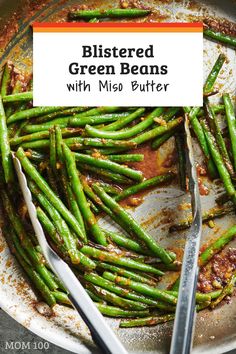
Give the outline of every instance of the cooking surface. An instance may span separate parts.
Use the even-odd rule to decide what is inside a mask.
[[[90,339],[89,333],[86,327],[74,310],[57,304],[54,313],[49,312],[43,304],[38,303],[36,297],[26,281],[14,258],[10,255],[3,238],[0,234],[0,266],[2,270],[0,277],[0,306],[14,318],[28,328],[44,338],[68,349],[81,354],[95,352],[95,348]],[[19,32],[0,54],[4,54],[1,64],[10,58],[20,69],[31,71],[32,39],[31,31],[28,26],[31,21],[64,21],[69,8],[84,2],[80,1],[48,1],[46,6],[38,5],[34,2],[12,1],[12,7],[9,9],[9,1],[3,1],[3,6],[0,1],[0,14],[5,13],[0,23],[6,23],[5,14],[16,21],[10,21],[4,31],[5,35],[2,36],[2,47],[6,43],[18,27]],[[143,203],[134,210],[130,210],[149,232],[165,246],[174,247],[181,256],[181,249],[184,244],[184,232],[169,234],[168,229],[172,222],[183,218],[182,214],[190,211],[180,210],[179,204],[187,206],[190,200],[177,186],[173,184],[167,187],[159,188],[143,196]],[[193,353],[221,353],[236,347],[236,300],[234,296],[229,304],[223,303],[213,311],[206,310],[198,313]],[[150,21],[182,21],[193,20],[202,16],[212,15],[216,14],[235,21],[236,15],[236,6],[234,1],[227,1],[223,2],[219,1],[207,1],[208,7],[204,6],[203,2],[188,2],[174,1],[143,1],[142,3],[155,8],[156,12],[150,16]],[[129,351],[135,353],[163,353],[168,351],[172,328],[172,324],[168,323],[150,328],[118,329],[118,320],[107,319]],[[227,78],[224,90],[234,95],[235,91],[236,56],[234,51],[228,48],[219,46],[209,41],[205,41],[204,61],[205,69],[205,75],[209,72],[219,52],[224,52],[231,61],[221,73],[217,82],[221,86]],[[231,214],[215,221],[215,226],[212,230],[205,224],[203,228],[203,237],[204,243],[220,234],[235,223],[235,216]],[[201,197],[204,211],[214,206],[215,195],[219,194],[221,187],[216,183],[212,184],[204,177],[203,182],[209,189],[209,195]],[[172,151],[172,140],[159,149],[154,162],[156,170],[160,172],[160,161],[167,159],[167,155]],[[23,6],[25,18],[20,20],[17,13],[13,14],[14,5]],[[101,2],[87,1],[86,4],[92,4],[97,8]],[[199,149],[196,144],[196,160],[200,163]],[[112,6],[110,1],[102,1],[103,7]],[[119,6],[118,1],[113,1],[113,5]],[[106,218],[99,221],[107,224]],[[230,243],[230,247],[234,247],[235,243]],[[82,345],[86,343],[87,349]],[[112,229],[113,225],[108,225]]]

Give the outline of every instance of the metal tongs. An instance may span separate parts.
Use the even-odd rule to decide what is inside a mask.
[[[52,250],[47,241],[41,225],[37,217],[36,209],[32,199],[31,191],[28,187],[26,177],[22,170],[21,164],[17,157],[13,153],[13,159],[20,186],[35,233],[44,256],[51,268],[61,281],[68,292],[68,296],[71,302],[89,328],[94,341],[101,350],[102,353],[111,354],[127,354],[127,352],[119,340],[109,326],[93,302],[88,295],[79,281],[66,263]]]
[[[187,171],[189,179],[189,188],[191,195],[192,215],[193,217],[192,224],[187,236],[184,253],[180,282],[178,299],[171,345],[170,354],[189,354],[191,351],[195,317],[195,303],[198,272],[198,257],[202,227],[201,208],[197,174],[194,162],[192,144],[189,126],[189,120],[188,115],[186,115],[184,125],[186,137],[186,153]]]

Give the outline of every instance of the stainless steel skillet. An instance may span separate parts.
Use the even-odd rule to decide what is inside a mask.
[[[55,309],[55,314],[48,313],[44,306],[38,302],[13,258],[9,253],[2,236],[0,238],[0,306],[14,318],[35,333],[52,342],[69,350],[83,354],[95,350],[86,328],[73,310],[59,305]],[[3,40],[0,44],[4,48],[4,41],[11,43],[4,49],[0,50],[0,57],[3,53],[3,62],[8,58],[21,68],[31,71],[32,40],[29,25],[30,21],[57,21],[65,18],[67,9],[85,1],[42,1],[38,5],[36,1],[15,0],[0,0],[0,31],[4,31]],[[161,239],[163,245],[175,245],[179,248],[183,247],[184,233],[171,235],[168,234],[168,227],[173,220],[181,217],[182,212],[177,207],[180,203],[189,202],[188,198],[182,195],[176,184],[165,189],[159,189],[150,193],[146,197],[143,204],[134,211],[137,218],[142,221],[152,218],[153,222],[146,225],[152,235]],[[206,311],[201,312],[198,316],[194,347],[194,353],[221,353],[236,347],[236,302],[234,298],[231,304],[220,307],[213,312]],[[192,3],[185,1],[152,1],[141,1],[156,10],[156,15],[151,16],[153,20],[172,21],[178,21],[192,19],[192,16],[201,16],[208,13],[217,16],[221,16],[236,21],[236,2],[228,0],[202,1]],[[118,330],[118,320],[108,319],[111,324],[129,351],[135,353],[164,353],[168,351],[172,325],[168,324],[150,328],[130,329]],[[226,51],[231,63],[221,76],[223,82],[227,81],[226,89],[235,94],[236,61],[235,54],[229,49],[219,48],[213,43],[206,42],[205,67],[207,74],[219,51]],[[235,223],[235,216],[231,215],[216,221],[216,228],[212,230],[205,226],[203,230],[204,240],[210,239]],[[203,210],[211,208],[216,195],[219,191],[219,186],[212,184],[210,196],[202,197]],[[91,4],[97,7],[118,6],[119,1],[96,1],[88,0],[86,4]],[[159,157],[160,159],[171,150],[171,141],[160,152]],[[14,35],[15,24],[18,24],[18,34]],[[84,343],[86,343],[90,349],[85,348]],[[177,49],[173,49],[174,56]],[[196,153],[196,160],[200,159]],[[11,17],[16,10],[16,15]],[[17,16],[21,11],[21,17]]]

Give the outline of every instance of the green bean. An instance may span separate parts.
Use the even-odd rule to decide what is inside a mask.
[[[201,303],[196,305],[196,311],[198,312],[210,306],[211,302],[210,301],[208,302]]]
[[[37,124],[27,124],[24,129],[23,132],[29,134],[33,134],[41,132],[46,131],[52,128],[56,125],[57,125],[61,128],[65,128],[69,126],[68,125],[69,117],[64,117],[60,118],[60,117],[45,123]]]
[[[220,294],[210,305],[211,308],[213,309],[227,296],[232,294],[233,292],[236,279],[235,272],[228,281],[226,285],[223,289]]]
[[[183,132],[179,132],[175,134],[175,143],[177,151],[178,157],[178,172],[180,188],[184,191],[186,190],[186,168],[185,149],[185,145]]]
[[[4,172],[5,179],[6,183],[13,182],[14,177],[12,160],[11,155],[10,146],[8,138],[6,119],[5,113],[1,97],[0,95],[0,146],[2,165]]]
[[[34,134],[46,131],[52,128],[56,125],[57,125],[61,128],[65,128],[69,127],[68,121],[69,123],[69,117],[64,117],[62,118],[57,118],[46,123],[38,124],[29,124],[25,127],[23,132],[26,133],[30,134]]]
[[[42,131],[34,133],[27,135],[11,138],[10,141],[11,146],[19,145],[25,142],[39,140],[47,138],[49,138],[49,130],[44,130],[46,131]],[[61,130],[62,132],[62,136],[64,137],[73,135],[77,133],[80,133],[80,129],[76,128],[65,128]]]
[[[236,38],[230,35],[224,34],[222,33],[209,28],[205,28],[207,29],[204,29],[204,36],[206,36],[206,37],[217,41],[218,42],[229,45],[229,46],[236,47]]]
[[[101,181],[100,180],[100,184],[104,190],[108,193],[112,195],[117,195],[121,192],[121,188],[105,182]]]
[[[10,232],[11,240],[8,240],[14,243],[15,250],[14,254],[15,253],[17,252],[32,269],[33,265],[30,258],[28,256],[25,250],[21,245],[17,235],[16,234],[12,228]]]
[[[103,273],[103,277],[108,280],[112,281],[120,285],[133,290],[137,292],[155,299],[163,301],[171,304],[176,305],[177,301],[176,297],[162,290],[149,286],[149,285],[133,281],[133,280],[118,276],[115,275],[106,271]]]
[[[51,129],[49,133],[50,151],[49,160],[50,158],[50,165],[53,171],[55,172],[56,170],[56,144],[55,129]]]
[[[1,196],[4,208],[5,211],[21,244],[28,254],[37,271],[44,280],[48,287],[52,290],[56,289],[58,286],[51,276],[47,268],[44,266],[43,261],[41,256],[39,256],[34,247],[24,228],[20,218],[17,213],[16,213],[9,197],[5,190],[1,189]]]
[[[123,321],[120,322],[119,327],[122,328],[128,328],[144,326],[152,326],[163,323],[171,321],[173,321],[175,316],[174,314],[164,314],[166,315],[158,316],[150,316],[145,318],[139,319],[134,319]]]
[[[72,306],[72,305],[68,297],[68,295],[63,292],[59,291],[56,291],[52,292],[52,294],[56,300],[57,302],[71,306]]]
[[[112,272],[127,278],[143,283],[147,284],[151,286],[156,286],[157,280],[154,278],[149,276],[149,277],[142,274],[138,273],[122,268],[112,265],[102,262],[95,261],[97,268],[102,269],[108,270]]]
[[[78,222],[68,209],[67,209],[63,203],[56,195],[49,186],[43,178],[31,163],[25,155],[23,148],[18,148],[16,155],[20,161],[22,166],[24,170],[31,178],[35,182],[38,187],[47,197],[50,202],[57,210],[65,220],[71,227],[80,238],[86,242],[86,238]]]
[[[211,158],[211,155],[207,140],[205,136],[204,131],[202,128],[201,124],[198,120],[195,114],[196,112],[200,112],[198,108],[194,109],[194,107],[191,112],[193,112],[193,116],[191,118],[191,124],[195,133],[197,137],[201,148],[207,160],[207,168],[211,178],[213,179],[218,177],[217,169],[214,163],[214,159]]]
[[[134,310],[138,311],[147,309],[147,305],[146,305],[142,303],[127,299],[121,297],[109,291],[97,286],[90,284],[89,283],[86,287],[92,291],[98,296],[102,299],[111,304],[128,310]]]
[[[180,277],[178,277],[174,283],[171,288],[171,290],[176,291],[180,290],[179,289],[180,281]]]
[[[31,191],[37,199],[41,205],[46,211],[52,220],[58,232],[62,238],[69,255],[72,263],[75,264],[81,263],[84,266],[92,269],[95,268],[95,264],[90,259],[86,257],[78,251],[77,247],[76,240],[72,235],[66,223],[58,211],[54,208],[43,194],[39,190],[31,180],[28,183]]]
[[[143,143],[149,140],[151,140],[157,137],[158,136],[160,136],[165,133],[171,131],[179,126],[183,122],[183,118],[181,117],[179,117],[169,122],[165,125],[161,126],[161,125],[153,129],[143,133],[132,139],[130,141],[135,143],[138,145]]]
[[[235,211],[235,207],[231,205],[223,207],[220,207],[222,208],[215,207],[207,211],[202,214],[202,222],[207,222],[210,220],[221,217]],[[173,225],[169,228],[169,232],[179,231],[182,230],[186,229],[190,227],[192,223],[192,215],[189,215],[187,218],[180,222]]]
[[[87,288],[86,291],[91,298],[92,300],[96,301],[96,306],[98,307],[99,311],[105,315],[113,317],[131,317],[144,316],[149,313],[148,310],[138,311],[127,310],[112,306],[110,306],[100,303],[101,299],[96,295],[89,290]],[[72,306],[67,294],[57,291],[52,292],[52,293],[56,300],[61,303],[67,305]]]
[[[105,178],[106,180],[114,182],[120,184],[130,184],[134,183],[128,178],[127,177],[111,171],[100,168],[98,168],[94,166],[82,164],[77,163],[78,167],[82,170],[84,170],[90,172],[96,176],[101,176]]]
[[[139,192],[158,185],[164,183],[171,181],[175,176],[175,174],[171,172],[151,178],[144,181],[140,183],[133,186],[129,187],[125,189],[118,195],[114,198],[117,202],[126,198],[130,196]]]
[[[211,157],[207,141],[202,127],[198,119],[197,120],[197,116],[200,110],[199,106],[192,109],[192,110],[187,107],[184,107],[184,111],[189,114],[189,118],[191,125],[198,140],[201,148],[207,160],[208,164],[208,169],[211,176],[211,177],[215,177],[217,174],[215,166],[211,158]]]
[[[175,116],[180,110],[180,108],[178,107],[171,107],[167,109],[164,113],[162,118],[167,122]]]
[[[149,311],[147,310],[139,311],[135,311],[122,309],[118,307],[110,306],[100,303],[101,299],[96,295],[90,291],[91,290],[86,289],[87,292],[92,299],[92,300],[96,301],[96,305],[101,313],[107,316],[114,317],[140,317],[148,315]],[[67,305],[72,306],[67,294],[57,291],[52,292],[52,293],[56,300],[61,303]]]
[[[140,246],[140,244],[133,240],[128,237],[125,236],[109,230],[104,230],[104,231],[109,238],[119,246],[135,252],[143,254],[147,254],[150,255],[150,253],[146,250]]]
[[[105,148],[97,147],[89,147],[86,149],[84,149],[84,153],[88,154],[86,155],[91,155],[98,154],[101,156],[108,158],[109,156],[106,155],[117,154],[123,153],[124,150],[127,150],[123,147],[120,147],[116,146],[114,147],[103,147]],[[136,147],[137,146],[133,147],[136,148]],[[124,142],[123,140],[122,142]]]
[[[140,133],[147,128],[153,123],[153,119],[160,116],[163,112],[164,108],[156,108],[153,112],[148,115],[144,120],[132,127],[122,130],[118,132],[114,131],[106,131],[97,129],[92,127],[88,125],[85,128],[87,134],[92,137],[107,139],[115,139],[113,140],[127,139],[136,135]]]
[[[106,303],[99,297],[94,293],[88,289],[85,289],[87,293],[93,301],[101,303],[105,303],[104,304]]]
[[[7,95],[9,92],[9,90],[11,82],[11,77],[13,69],[13,64],[9,62],[7,62],[4,66],[2,75],[1,80],[0,94],[2,97]]]
[[[53,277],[57,282],[59,287],[60,288],[54,291],[56,291],[63,290],[61,291],[67,292],[67,291],[62,283],[57,277],[56,275],[55,275],[51,272],[50,272]]]
[[[171,305],[164,303],[161,300],[160,302],[139,294],[128,289],[123,288],[115,284],[115,283],[105,279],[103,277],[99,276],[95,273],[89,273],[91,274],[86,273],[84,276],[84,279],[95,285],[99,286],[118,295],[128,299],[146,304],[153,307],[157,307],[163,309],[174,309]]]
[[[6,107],[5,114],[6,112],[6,117],[9,117],[16,109],[18,110],[25,109],[26,104],[24,103],[20,103],[22,104],[8,104]],[[22,93],[23,87],[22,79],[20,76],[20,79],[16,79],[14,83],[14,85],[11,91],[11,95],[6,96],[8,97],[12,95],[12,94],[21,93]],[[16,130],[17,125],[16,123],[14,124],[13,122],[12,127],[9,128],[12,129],[7,131],[9,131],[9,135],[10,137],[10,133]],[[5,104],[5,102],[3,99],[3,103]]]
[[[211,300],[218,298],[222,291],[220,288],[219,290],[215,290],[207,293],[208,296],[210,296]]]
[[[213,67],[206,80],[205,84],[203,88],[204,95],[206,95],[212,92],[213,88],[213,87],[221,69],[226,59],[225,55],[220,53]]]
[[[98,113],[103,113],[102,111],[96,113],[94,110],[88,111],[87,115],[82,116],[76,115],[72,117],[70,117],[68,121],[68,125],[74,127],[83,127],[87,124],[93,125],[97,125],[116,121],[117,120],[127,117],[130,114],[127,112],[116,112],[116,110],[114,107],[113,112],[111,109],[111,113],[104,111],[104,114],[100,114]]]
[[[62,144],[63,142],[62,137],[62,133],[61,129],[57,126],[55,126],[56,149],[56,151],[59,165],[59,169],[60,179],[64,192],[66,196],[67,202],[72,213],[75,217],[79,224],[85,236],[87,234],[86,233],[84,221],[78,205],[74,194],[68,179],[67,171],[65,165],[64,157],[62,149]]]
[[[40,207],[37,207],[37,215],[43,227],[54,242],[64,257],[66,257],[68,251],[66,246],[65,244],[58,234],[56,228],[49,218],[47,216]],[[78,256],[80,259],[80,263],[84,268],[88,270],[88,269],[93,270],[96,266],[96,265],[92,260],[85,256],[80,252],[78,250]],[[52,221],[56,224],[54,220]]]
[[[151,10],[141,9],[133,8],[135,9],[120,9],[118,8],[116,9],[93,10],[76,10],[69,12],[68,16],[70,20],[84,19],[89,20],[95,18],[99,19],[100,18],[107,18],[105,17],[114,18],[123,18],[127,17],[129,18],[142,17],[147,15],[151,13]]]
[[[113,252],[108,252],[92,247],[86,245],[81,248],[81,252],[90,257],[99,260],[128,268],[134,269],[158,275],[159,276],[163,275],[164,273],[160,271],[156,268],[150,265],[125,257],[122,257]]]
[[[163,135],[160,136],[153,140],[153,141],[151,145],[152,149],[155,150],[157,149],[165,142],[171,137],[175,134],[176,130],[174,128],[173,130],[163,134]]]
[[[35,133],[27,135],[14,137],[10,139],[10,145],[13,146],[21,145],[28,142],[35,141],[39,141],[42,139],[49,138],[49,130],[45,130],[45,131]],[[50,143],[47,144],[50,146]],[[49,140],[48,141],[49,143]]]
[[[234,168],[236,171],[236,120],[234,112],[234,108],[230,98],[229,94],[223,94],[223,100],[224,102],[226,115],[227,123],[229,131],[230,139],[231,143],[232,153],[234,161]]]
[[[34,118],[38,116],[41,116],[48,113],[49,114],[55,112],[60,111],[64,108],[63,107],[59,107],[58,106],[54,107],[36,107],[32,108],[17,112],[13,114],[8,118],[7,122],[8,124],[19,121],[20,120],[24,120],[24,119],[28,120],[32,118]]]
[[[142,181],[143,177],[141,172],[118,164],[109,160],[101,159],[90,156],[83,154],[78,153],[74,153],[75,160],[79,162],[81,164],[86,164],[94,166],[100,168],[109,170],[119,174],[124,175],[128,177],[137,181]]]
[[[56,227],[55,227],[51,221],[45,213],[41,208],[42,207],[37,206],[37,216],[40,222],[47,233],[60,251],[61,252],[66,255],[67,251],[65,244],[64,245],[63,240],[57,231]]]
[[[142,154],[124,154],[122,155],[110,155],[109,154],[108,159],[114,162],[120,163],[129,162],[139,162],[144,160],[144,155]]]
[[[94,201],[95,198],[98,202],[98,198],[95,194],[90,186],[90,184],[89,177],[82,174],[80,174],[80,179],[85,193],[90,200],[90,201]],[[93,207],[97,208],[96,206]],[[98,208],[97,211],[99,212]]]
[[[104,204],[99,197],[95,194],[93,190],[91,190],[91,187],[87,185],[87,181],[84,179],[83,183],[88,186],[85,188],[87,189],[87,193],[89,188],[89,197],[94,204],[95,202],[96,207],[100,212],[100,210],[105,212],[108,215],[116,222],[121,226],[124,227],[124,226],[121,220],[106,206]],[[99,171],[96,172],[100,174],[98,175],[101,175],[101,172]]]
[[[231,176],[234,176],[234,172],[233,168],[227,149],[225,142],[221,133],[221,130],[219,124],[213,111],[209,104],[208,100],[206,100],[205,103],[205,108],[210,127],[214,135],[224,162],[227,169]],[[235,128],[235,132],[236,134],[236,130]]]
[[[100,312],[105,315],[109,317],[122,317],[126,318],[131,317],[144,317],[148,315],[150,311],[146,310],[140,311],[127,310],[112,306],[104,305],[106,304],[96,303],[96,305]]]
[[[12,103],[27,102],[32,100],[33,98],[33,92],[21,92],[19,93],[15,93],[8,95],[2,97],[3,101],[3,103]]]
[[[93,203],[94,197],[96,198],[96,196],[92,189],[87,182],[87,180],[85,176],[81,175],[80,178],[81,183],[85,194],[87,198],[89,201],[90,207],[93,212],[97,214],[99,213],[99,210],[97,206]],[[104,230],[103,231],[104,233]]]
[[[32,282],[43,298],[49,306],[53,307],[56,303],[55,297],[48,287],[44,282],[38,273],[28,265],[18,252],[15,255],[18,261]]]
[[[196,292],[196,300],[198,303],[210,301],[211,300],[211,296],[210,293],[206,293]],[[169,290],[165,290],[166,293],[169,294],[170,294],[176,297],[177,299],[178,297],[178,291]]]
[[[15,129],[19,129],[18,126],[18,124],[16,123],[14,123],[7,126],[8,136],[10,138],[11,138],[15,136],[17,130]],[[6,109],[5,113],[6,119],[7,117],[7,113],[8,113]]]
[[[68,175],[69,177],[73,192],[74,192],[80,211],[85,221],[86,225],[88,229],[92,234],[97,242],[102,245],[107,245],[106,239],[105,235],[98,225],[97,221],[95,217],[91,211],[88,203],[84,194],[83,188],[79,177],[73,153],[70,150],[65,144],[62,144],[62,147],[65,161]]]
[[[83,127],[87,124],[94,125],[116,121],[118,119],[122,117],[126,117],[128,113],[129,112],[124,112],[126,113],[116,113],[108,114],[93,116],[89,116],[81,117],[78,115],[71,116],[65,117],[60,117],[44,123],[40,124],[35,124],[27,125],[24,130],[25,133],[33,133],[46,130],[56,125],[60,126],[61,128],[72,127]],[[37,123],[38,121],[40,119],[37,119]]]
[[[138,223],[134,220],[130,214],[126,211],[112,198],[97,184],[93,184],[93,188],[96,193],[106,206],[111,209],[111,210],[117,217],[121,219],[124,224],[127,228],[126,232],[133,234],[146,244],[147,247],[152,251],[154,255],[158,256],[165,264],[171,263],[173,261],[171,257],[167,251],[156,243],[152,237],[146,233]]]
[[[119,130],[127,125],[133,121],[138,118],[145,112],[145,108],[140,108],[135,111],[131,113],[126,117],[123,117],[112,123],[102,128],[103,131],[114,131]]]
[[[171,137],[174,133],[175,129],[173,131],[167,132],[162,135],[155,138],[151,145],[153,149],[157,149],[160,146]],[[179,107],[169,107],[162,116],[162,120],[167,122],[171,120],[175,115],[180,110]],[[160,125],[159,122],[158,125]],[[155,126],[157,123],[156,121],[156,123]],[[153,126],[154,128],[154,125]]]
[[[134,252],[143,254],[148,255],[153,255],[152,251],[147,250],[140,245],[140,244],[133,240],[125,236],[109,230],[104,230],[104,231],[111,240],[121,247],[134,251]],[[122,220],[113,213],[108,207],[104,205],[100,198],[96,195],[95,194],[95,198],[93,200],[100,208],[116,222],[123,228],[126,230],[126,225],[123,224]],[[172,259],[175,259],[176,255],[172,252],[168,252]],[[156,259],[156,261],[159,260],[160,259]]]
[[[236,203],[236,192],[231,180],[229,173],[225,166],[222,158],[215,143],[214,137],[212,135],[207,126],[206,122],[202,120],[201,124],[204,130],[205,136],[207,140],[208,144],[211,154],[223,183],[227,193],[231,197],[233,202]]]
[[[18,123],[14,123],[10,125],[13,126],[15,125],[17,128],[14,132],[14,136],[13,136],[15,138],[20,136],[22,132],[22,130],[27,123],[24,121],[22,121],[21,124],[18,125]],[[10,130],[8,125],[9,138],[11,138],[12,136]]]
[[[101,138],[103,139],[95,138],[89,138],[76,137],[72,138],[69,138],[65,139],[65,144],[73,150],[79,150],[84,147],[86,146],[97,147],[113,147],[124,148],[122,147],[128,148],[132,148],[136,147],[136,143],[127,140],[125,141],[116,140]]]
[[[235,225],[230,228],[222,235],[217,239],[212,242],[204,251],[200,254],[199,259],[200,266],[202,266],[209,262],[209,261],[215,254],[219,252],[235,237],[236,233],[236,225]]]
[[[171,131],[167,132],[160,136],[154,139],[151,146],[154,150],[158,148],[166,141],[172,136],[174,135],[175,129],[174,129]],[[169,107],[165,113],[164,113],[162,118],[167,122],[173,118],[177,112],[179,112],[180,109],[177,107]]]
[[[67,107],[64,108],[60,111],[58,111],[40,116],[41,117],[36,117],[36,120],[37,124],[40,123],[46,123],[56,118],[64,118],[71,117],[75,115],[83,112],[88,111],[88,107],[78,106],[76,107],[69,108]]]
[[[222,104],[218,104],[220,105],[212,105],[211,108],[212,109],[214,114],[224,113],[225,111],[225,106]],[[200,117],[204,116],[204,109],[201,108],[198,113],[197,116]]]
[[[95,116],[103,114],[112,113],[119,111],[120,111],[121,108],[120,107],[110,106],[103,106],[99,107],[93,108],[76,116],[77,118],[80,117],[80,118],[90,116]],[[75,118],[74,116],[72,119]]]
[[[108,237],[112,240],[112,242],[116,244],[120,247],[124,248],[128,250],[134,251],[135,253],[139,253],[143,255],[152,256],[153,258],[153,253],[149,250],[140,245],[139,243],[134,240],[129,238],[129,236],[126,236],[119,233],[104,229],[104,231]],[[122,224],[122,221],[113,214],[110,209],[107,208],[98,197],[97,195],[95,200],[94,198],[95,203],[96,201],[98,206],[99,205],[104,212],[105,212],[115,221],[122,227],[125,229],[125,225]],[[160,259],[155,257],[155,263],[160,262]],[[171,252],[168,253],[174,258],[175,254]],[[96,200],[99,199],[98,201]]]

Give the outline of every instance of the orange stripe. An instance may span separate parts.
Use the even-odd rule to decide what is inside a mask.
[[[58,28],[58,27],[43,28],[37,27],[39,28],[34,28],[34,32],[42,32],[46,33],[51,32],[56,33],[71,32],[92,33],[102,33],[100,32],[106,33],[110,32],[111,33],[125,33],[129,32],[129,33],[154,32],[177,32],[181,33],[186,32],[184,33],[197,32],[199,33],[203,31],[202,30],[198,28],[182,28],[176,27],[168,28],[170,27],[154,28],[153,29],[147,28],[138,28],[134,29],[130,28],[95,28],[97,29],[91,28],[92,29],[86,28],[74,28],[62,27]]]
[[[170,29],[168,28],[164,28],[156,30],[144,29],[138,29],[134,30],[126,29],[122,30],[112,29],[108,30],[102,29],[97,29],[96,31],[87,29],[85,30],[80,29],[58,28],[51,28],[49,29],[35,29],[34,32],[37,33],[41,32],[42,33],[76,33],[74,32],[81,33],[132,33],[164,33],[162,32],[169,33],[200,33],[203,31],[194,28],[190,28],[186,30],[182,30],[178,28],[174,28]]]
[[[50,22],[52,23],[45,22],[41,23],[36,22],[31,25],[34,27],[39,27],[43,28],[50,27],[56,28],[54,27],[83,27],[81,28],[87,27],[91,28],[92,27],[141,27],[182,27],[188,28],[189,27],[195,27],[202,28],[203,24],[201,22],[185,23],[180,23],[176,22],[168,23],[163,22],[161,23],[141,23],[131,22],[127,23],[127,22],[123,23],[115,22],[111,22],[89,23],[73,23],[69,22],[57,23]]]
[[[34,23],[33,28],[34,32],[202,32],[203,28],[203,24],[198,22],[194,23],[111,23],[106,22],[102,23]]]

